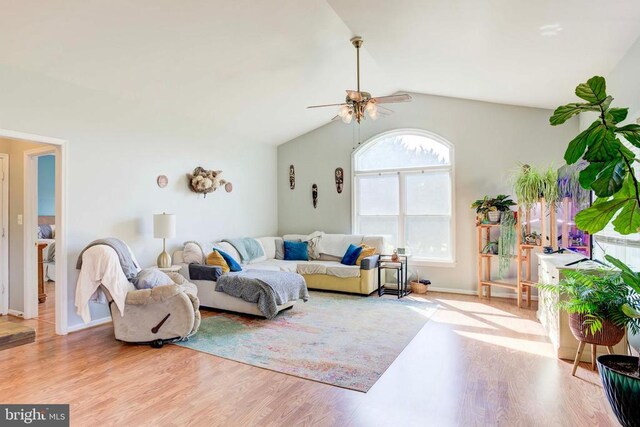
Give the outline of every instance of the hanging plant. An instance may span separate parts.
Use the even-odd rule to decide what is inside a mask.
[[[582,170],[586,168],[588,162],[582,161],[569,165],[563,165],[558,171],[558,189],[560,198],[569,198],[575,206],[577,211],[580,211],[589,207],[590,201],[590,192],[582,187],[579,180],[579,176]]]
[[[516,226],[516,218],[513,211],[503,212],[502,220],[500,224],[500,235],[498,241],[498,262],[499,266],[498,271],[498,276],[501,280],[508,273],[512,259],[515,255],[515,248],[517,231]]]
[[[523,205],[526,209],[531,209],[543,196],[550,206],[555,204],[559,199],[559,195],[557,181],[557,172],[551,167],[544,171],[538,170],[527,164],[523,164],[513,176],[514,190],[519,204]]]

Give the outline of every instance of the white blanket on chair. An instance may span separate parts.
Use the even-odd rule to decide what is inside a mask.
[[[123,315],[127,293],[133,288],[132,284],[128,281],[124,274],[116,251],[111,247],[104,245],[96,245],[86,250],[82,256],[82,267],[78,278],[76,290],[75,303],[78,315],[80,315],[85,323],[90,322],[91,318],[89,307],[89,301],[94,301],[98,299],[102,293],[97,290],[102,285],[107,289],[120,312]]]

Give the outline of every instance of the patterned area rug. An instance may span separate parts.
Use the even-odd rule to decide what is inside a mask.
[[[188,341],[178,345],[236,361],[271,370],[337,386],[364,392],[370,389],[407,345],[427,322],[437,308],[435,304],[394,298],[364,297],[311,291],[308,303],[300,301],[291,309],[279,314],[273,321],[249,316],[222,313],[203,319],[198,333]]]

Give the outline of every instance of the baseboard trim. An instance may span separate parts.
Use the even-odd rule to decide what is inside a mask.
[[[68,332],[71,333],[83,330],[102,325],[109,323],[112,321],[111,317],[104,317],[104,318],[93,320],[90,322],[86,324],[81,324],[68,327]]]
[[[23,312],[11,309],[8,310],[8,315],[12,315],[12,316],[24,318],[24,314]]]
[[[436,292],[468,295],[477,295],[477,291],[464,289],[446,288],[429,286],[428,290],[431,291]],[[494,289],[492,292],[492,296],[500,298],[517,299],[517,295],[512,292],[496,292]],[[532,295],[532,301],[537,301],[538,299],[537,295]]]

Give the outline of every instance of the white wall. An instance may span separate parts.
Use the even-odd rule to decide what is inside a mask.
[[[155,109],[153,105],[142,105],[27,72],[0,64],[0,128],[68,139],[67,176],[67,212],[69,261],[69,326],[82,323],[75,313],[74,298],[77,275],[75,264],[78,254],[86,244],[97,238],[112,236],[121,238],[129,243],[143,265],[154,265],[162,243],[152,238],[152,214],[164,212],[177,214],[178,237],[167,243],[171,251],[185,240],[274,234],[277,228],[276,181],[276,147],[240,140],[224,131],[225,126],[212,117],[209,125]],[[196,166],[224,170],[224,176],[235,185],[232,193],[218,191],[204,198],[188,191],[186,184],[186,174]],[[156,186],[156,177],[160,174],[168,175],[169,185],[162,190]],[[92,308],[94,319],[108,315],[106,305]]]
[[[455,268],[431,267],[420,269],[420,275],[432,280],[434,287],[471,291],[476,290],[476,241],[474,213],[469,207],[473,201],[485,195],[513,194],[508,181],[509,171],[517,167],[519,161],[541,166],[561,165],[565,147],[578,130],[578,120],[574,120],[561,127],[550,127],[548,120],[552,112],[548,110],[505,105],[434,96],[414,94],[412,103],[389,106],[397,112],[393,116],[372,122],[368,120],[361,125],[359,141],[363,141],[382,132],[400,128],[416,128],[431,131],[450,141],[455,147],[455,235],[457,264]],[[351,155],[354,138],[354,127],[336,121],[278,146],[278,233],[307,233],[317,230],[338,233],[351,233]],[[344,168],[346,179],[342,195],[336,192],[334,182],[334,169],[339,166]],[[289,190],[288,172],[290,164],[294,164],[296,171],[296,189]],[[312,207],[311,186],[314,182],[319,186],[319,201],[317,210]],[[327,119],[337,112],[327,107]]]

